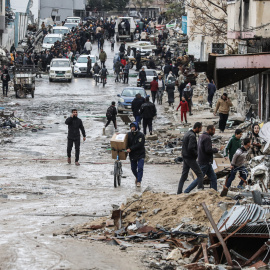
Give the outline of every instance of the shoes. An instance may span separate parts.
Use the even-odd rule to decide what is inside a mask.
[[[141,182],[137,182],[136,186],[139,187],[141,187]]]
[[[76,167],[77,166],[80,166],[80,163],[79,162],[75,162]]]
[[[67,160],[68,164],[71,164],[71,158],[68,158]]]
[[[150,135],[152,135],[152,132],[150,132]]]
[[[137,185],[137,177],[135,180],[135,185]]]
[[[189,116],[190,114],[190,116],[194,114],[190,113]]]
[[[244,188],[242,185],[238,185],[237,188],[241,189],[245,189]]]

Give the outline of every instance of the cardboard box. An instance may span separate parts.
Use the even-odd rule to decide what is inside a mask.
[[[117,149],[118,151],[123,150],[127,150],[128,138],[127,134],[114,134],[111,139],[110,141],[111,145],[111,148],[115,149],[117,151],[113,151],[112,149],[112,157],[113,159],[117,159],[117,153],[118,155]],[[119,159],[122,160],[126,160],[128,152],[119,152]]]

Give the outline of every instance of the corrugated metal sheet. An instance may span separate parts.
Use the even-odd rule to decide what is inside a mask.
[[[218,228],[221,233],[231,233],[235,231],[239,227],[243,224],[250,220],[245,227],[244,227],[235,234],[236,236],[240,234],[266,235],[266,236],[270,235],[269,229],[270,227],[270,221],[267,220],[270,212],[270,206],[260,206],[256,204],[248,204],[244,205],[237,205],[233,206],[229,212],[225,212],[221,218],[217,225]],[[214,231],[211,232],[214,233]]]

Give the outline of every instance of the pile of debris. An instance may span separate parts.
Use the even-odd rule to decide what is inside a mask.
[[[113,205],[113,209],[111,218],[100,218],[94,221],[68,230],[63,234],[82,239],[96,240],[119,245],[122,251],[141,242],[147,248],[153,248],[150,259],[145,257],[144,260],[149,266],[157,269],[161,269],[165,266],[171,265],[173,267],[181,265],[185,265],[186,269],[193,269],[192,265],[198,261],[201,257],[200,247],[206,245],[208,234],[210,224],[205,214],[201,202],[206,202],[216,222],[217,222],[225,209],[233,206],[234,202],[231,198],[221,198],[217,192],[213,190],[206,190],[195,193],[178,195],[169,195],[165,193],[155,193],[148,191],[144,192],[141,196],[136,195],[127,200],[126,204],[119,206]],[[211,254],[209,260],[214,264],[214,258]]]

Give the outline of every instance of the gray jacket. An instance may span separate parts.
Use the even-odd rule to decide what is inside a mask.
[[[247,157],[248,152],[244,147],[240,147],[242,148],[237,149],[236,153],[234,155],[232,160],[231,165],[237,167],[241,167],[245,165],[246,159],[246,155]]]

